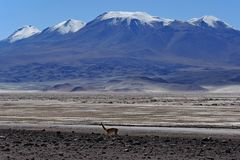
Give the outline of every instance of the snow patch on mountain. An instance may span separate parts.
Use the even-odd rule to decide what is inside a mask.
[[[84,27],[85,25],[85,23],[81,21],[72,19],[66,21],[64,21],[52,27],[47,28],[46,31],[47,32],[58,32],[58,33],[63,35],[66,34],[70,33],[74,33],[78,31]]]
[[[29,26],[25,26],[21,28],[16,31],[11,35],[7,38],[7,41],[11,43],[13,43],[20,40],[28,38],[32,36],[41,32],[38,28],[34,27],[35,26],[27,25]]]
[[[159,17],[152,16],[147,13],[143,12],[129,12],[115,11],[111,11],[109,12],[105,12],[105,13],[101,15],[96,18],[96,21],[100,21],[109,20],[109,19],[113,20],[113,24],[117,24],[117,22],[119,22],[127,20],[128,24],[130,24],[132,20],[138,20],[143,24],[153,25],[152,24],[152,23],[157,22],[163,22],[164,25],[169,25],[169,24],[174,21],[170,19],[159,18]]]
[[[200,25],[204,24],[210,27],[215,28],[232,28],[232,26],[231,26],[225,22],[221,21],[219,18],[212,16],[204,16],[200,18],[194,18],[190,20],[189,19],[189,23],[194,24],[192,25],[202,26]]]

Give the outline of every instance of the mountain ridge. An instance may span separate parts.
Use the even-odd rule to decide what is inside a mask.
[[[80,27],[73,31],[67,27],[67,34],[57,34],[54,29],[54,34],[44,31],[28,38],[23,39],[10,44],[6,43],[0,43],[0,82],[12,82],[16,83],[31,82],[70,81],[74,80],[87,79],[85,84],[75,85],[84,88],[88,88],[88,83],[101,88],[123,89],[125,90],[127,86],[136,88],[137,87],[144,89],[146,84],[152,89],[154,80],[163,78],[162,82],[154,84],[159,87],[165,85],[191,89],[201,89],[201,85],[226,84],[236,84],[240,83],[239,79],[240,73],[240,31],[233,28],[225,22],[215,17],[209,16],[204,16],[200,18],[184,21],[165,19],[153,16],[143,12],[105,12],[86,24],[79,21]],[[67,26],[73,20],[69,20],[55,25],[55,29],[61,26]],[[120,84],[107,83],[112,79]],[[146,77],[144,78],[129,78],[130,77]],[[116,78],[121,76],[121,81]],[[133,82],[138,80],[138,84]],[[180,85],[189,85],[184,87]],[[163,83],[165,80],[168,84]],[[114,85],[121,87],[117,88]]]
[[[189,20],[185,20],[185,21],[169,19],[165,18],[161,18],[156,16],[152,16],[145,12],[133,12],[113,11],[108,11],[110,12],[106,12],[96,17],[93,21],[96,20],[119,19],[134,19],[136,20],[137,19],[142,21],[146,23],[157,22],[162,22],[166,25],[168,25],[175,21],[178,21],[182,23],[187,23],[195,25],[199,25],[199,21],[202,21],[209,25],[209,26],[214,28],[214,23],[219,22],[225,25],[227,28],[236,30],[238,29],[235,29],[230,25],[216,17],[207,15],[199,18],[193,18]],[[55,29],[59,29],[56,27],[60,27],[65,24],[70,22],[75,23],[76,23],[80,26],[74,26],[74,25],[72,26],[77,28],[72,30],[72,32],[76,32],[86,25],[86,23],[80,20],[70,19],[67,20],[62,22],[61,22],[51,27],[48,27],[42,30],[41,32],[48,31],[54,31]],[[65,34],[67,33],[63,33],[61,34]],[[68,29],[71,30],[72,28]]]

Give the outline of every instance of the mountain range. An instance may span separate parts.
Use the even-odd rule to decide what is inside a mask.
[[[125,91],[132,90],[138,91],[145,90],[206,90],[205,86],[239,84],[240,80],[240,31],[223,21],[213,16],[205,16],[185,21],[167,19],[149,15],[143,12],[122,12],[112,11],[101,14],[93,20],[87,23],[77,20],[70,19],[48,28],[41,31],[33,26],[25,26],[17,30],[7,38],[0,42],[0,83],[6,83],[23,84],[25,83],[44,84],[41,89],[54,89],[63,87],[64,89],[73,90],[79,90]]]

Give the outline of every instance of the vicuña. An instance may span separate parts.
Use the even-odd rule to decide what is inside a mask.
[[[109,128],[107,129],[103,124],[102,122],[101,125],[106,132],[108,136],[111,136],[118,135],[118,129],[116,128]]]

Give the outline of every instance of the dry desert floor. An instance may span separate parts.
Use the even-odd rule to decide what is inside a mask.
[[[0,160],[70,160],[87,159],[113,160],[117,159],[126,160],[156,159],[169,160],[175,159],[180,160],[210,159],[239,160],[240,154],[240,95],[236,94],[215,94],[193,93],[143,94],[135,93],[122,94],[118,93],[106,93],[102,94],[92,93],[46,93],[4,93],[0,94]],[[102,122],[108,127],[117,127],[120,135],[112,137],[105,136],[103,129],[98,125]]]

